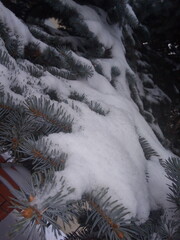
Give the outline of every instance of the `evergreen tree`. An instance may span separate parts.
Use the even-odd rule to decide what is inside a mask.
[[[13,190],[12,208],[17,209],[17,217],[18,221],[9,234],[13,237],[26,233],[28,239],[35,239],[38,231],[38,239],[45,239],[45,230],[50,224],[55,235],[61,234],[60,230],[65,228],[57,223],[60,218],[64,225],[71,225],[76,218],[80,227],[66,235],[66,239],[106,239],[149,240],[153,239],[162,240],[169,239],[178,240],[180,233],[179,217],[180,213],[180,162],[178,157],[164,158],[165,148],[178,154],[177,143],[172,144],[164,135],[160,128],[165,127],[160,122],[167,112],[166,108],[170,109],[172,100],[164,92],[161,84],[156,83],[162,76],[161,70],[157,71],[155,64],[151,64],[152,59],[156,59],[156,64],[165,55],[159,56],[156,40],[162,37],[162,46],[164,33],[160,28],[158,33],[150,18],[154,15],[161,2],[156,3],[148,15],[142,14],[144,6],[149,6],[149,1],[139,1],[67,0],[12,1],[8,0],[0,3],[0,75],[0,154],[7,153],[11,156],[14,165],[21,164],[32,173],[31,185],[29,191],[19,190]],[[115,117],[116,109],[125,116],[118,126],[123,129],[125,125],[124,137],[131,128],[135,133],[132,137],[139,152],[140,162],[143,167],[144,185],[148,188],[148,182],[153,178],[149,169],[154,162],[158,168],[169,181],[169,191],[167,198],[173,207],[172,211],[162,206],[150,207],[148,214],[144,219],[138,212],[133,214],[126,206],[122,196],[116,200],[112,194],[112,190],[103,185],[84,190],[80,197],[75,195],[77,190],[69,186],[69,179],[66,170],[71,163],[72,152],[68,152],[69,146],[75,142],[64,145],[58,145],[52,138],[61,137],[73,138],[76,133],[82,131],[82,127],[77,124],[81,120],[83,113],[89,113],[84,120],[93,115],[97,122],[103,123],[104,131],[109,131],[106,126],[113,125],[111,116]],[[175,17],[165,30],[168,37],[173,28],[173,35],[170,43],[179,51],[179,44],[176,43]],[[114,108],[104,100],[108,95],[117,102],[123,101],[123,105]],[[126,163],[130,157],[131,145],[121,151],[123,157],[127,156]],[[165,10],[169,3],[172,11],[176,8],[169,1],[163,4]],[[159,53],[167,55],[169,50],[165,48]],[[134,162],[134,171],[138,170],[139,162]],[[175,122],[176,130],[179,134],[179,121]],[[56,20],[57,26],[52,27],[52,18]],[[143,124],[141,132],[138,121]],[[156,13],[156,22],[161,21]],[[121,147],[121,141],[114,148]],[[127,120],[132,124],[124,125]],[[147,46],[150,36],[152,41]],[[148,132],[143,136],[143,130]],[[134,186],[131,181],[131,191]],[[102,92],[104,99],[99,96]],[[112,153],[111,159],[116,158]],[[175,66],[175,59],[171,65]],[[160,107],[162,115],[158,113]],[[119,168],[119,175],[123,174]]]
[[[141,40],[141,53],[145,54],[144,56],[151,67],[150,71],[153,75],[153,79],[156,84],[168,95],[171,100],[171,102],[167,105],[160,104],[163,109],[160,113],[154,106],[154,114],[156,117],[164,134],[169,138],[171,142],[171,146],[174,152],[179,155],[179,138],[180,138],[178,125],[179,119],[180,106],[179,99],[179,91],[180,87],[179,82],[179,69],[177,66],[180,61],[180,54],[179,50],[180,42],[180,36],[177,30],[180,26],[180,13],[179,9],[180,5],[179,1],[158,1],[131,1],[132,4],[140,22],[148,28],[149,36]],[[142,44],[145,41],[145,45]]]

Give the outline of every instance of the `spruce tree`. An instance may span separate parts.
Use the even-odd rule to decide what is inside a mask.
[[[12,207],[17,210],[17,224],[13,226],[9,234],[13,237],[24,234],[30,239],[39,239],[45,239],[45,229],[51,225],[53,233],[58,236],[65,227],[73,224],[74,218],[78,223],[78,229],[67,234],[66,239],[86,240],[91,239],[163,240],[168,239],[178,240],[180,233],[179,219],[180,215],[180,159],[171,152],[179,153],[177,147],[170,142],[163,134],[161,120],[165,107],[170,109],[172,101],[156,82],[157,74],[151,61],[156,56],[154,52],[154,44],[146,44],[151,36],[156,37],[155,29],[142,13],[146,1],[126,1],[66,0],[13,1],[9,0],[0,2],[0,148],[0,154],[8,153],[14,165],[20,164],[29,170],[31,174],[31,184],[28,191],[20,190],[13,190]],[[152,174],[154,166],[158,169],[157,173],[169,184],[162,185],[167,192],[167,201],[173,209],[170,209],[160,201],[156,203],[153,191],[153,181],[159,177]],[[102,175],[117,175],[118,194],[105,179],[101,180],[97,175],[87,171],[92,166],[103,168]],[[116,124],[117,135],[123,133],[118,139],[111,131]],[[137,207],[141,199],[146,206]],[[106,156],[103,152],[108,153],[107,148],[111,148],[110,154]],[[79,143],[85,148],[78,151],[73,150],[80,148]],[[99,142],[93,145],[93,141],[104,141],[104,145]],[[140,193],[134,191],[135,183]],[[114,158],[121,165],[114,165]],[[127,195],[127,205],[124,195],[130,189]],[[94,133],[94,138],[86,133]],[[77,189],[70,185],[73,181]],[[78,178],[76,174],[80,174],[83,178]],[[92,146],[97,147],[93,153]],[[161,107],[162,115],[158,114]],[[113,154],[118,150],[119,155]],[[59,225],[59,218],[63,224]],[[109,137],[109,142],[104,140]],[[110,172],[112,168],[116,172]],[[123,170],[127,171],[124,176]]]

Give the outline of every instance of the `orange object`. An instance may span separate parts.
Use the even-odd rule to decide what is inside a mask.
[[[34,209],[31,207],[27,207],[29,208],[24,209],[21,214],[24,218],[31,218],[34,214]]]
[[[31,202],[36,198],[34,196],[30,195],[29,198],[29,202]]]
[[[124,236],[123,232],[120,232],[117,234],[120,239],[123,239],[124,237]]]

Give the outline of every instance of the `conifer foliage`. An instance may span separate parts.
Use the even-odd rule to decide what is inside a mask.
[[[148,30],[140,23],[133,10],[138,5],[126,0],[118,1],[61,0],[15,1],[9,0],[0,2],[0,154],[8,154],[14,165],[21,164],[31,172],[31,183],[27,192],[22,189],[13,191],[12,208],[17,209],[17,222],[11,230],[10,237],[16,237],[23,234],[29,239],[45,240],[45,229],[51,224],[54,236],[59,236],[66,225],[71,226],[76,218],[79,227],[66,235],[65,239],[70,240],[116,240],[120,239],[129,240],[177,240],[180,233],[180,226],[178,220],[180,216],[180,160],[177,156],[165,160],[160,156],[163,151],[161,144],[166,148],[170,148],[170,144],[161,131],[155,110],[164,102],[170,105],[170,100],[153,81],[153,72],[149,65],[148,59],[145,51],[141,53],[142,39],[148,36]],[[128,131],[125,125],[127,119],[133,124],[132,128],[136,135],[136,149],[140,149],[139,157],[144,161],[142,169],[146,188],[150,177],[147,169],[155,161],[169,181],[169,192],[166,199],[175,206],[171,213],[168,217],[168,209],[148,209],[148,216],[138,219],[138,212],[131,213],[121,198],[117,199],[110,195],[113,191],[103,186],[97,186],[93,189],[82,190],[81,196],[77,196],[76,189],[70,186],[66,174],[66,170],[72,161],[72,152],[67,152],[73,141],[68,143],[63,141],[75,136],[78,131],[84,131],[84,136],[88,138],[84,129],[83,122],[91,116],[95,119],[97,124],[104,126],[104,131],[111,135],[110,131],[106,126],[118,125],[117,130],[121,126],[124,136]],[[125,97],[124,105],[119,105],[111,110],[112,104],[101,98],[101,93],[113,100],[119,93],[118,104]],[[151,143],[143,136],[137,123],[142,118],[141,123],[145,122],[148,134],[153,136]],[[119,109],[122,115],[129,106],[127,117],[118,123],[112,121]],[[124,162],[128,163],[131,154],[122,148],[123,156],[129,156],[122,160],[122,170]],[[117,145],[105,145],[105,148],[119,148],[122,138]],[[50,139],[60,139],[63,135],[64,139],[57,144]],[[98,138],[100,134],[94,131],[94,125],[90,128]],[[102,35],[105,29],[109,36]],[[136,113],[140,118],[130,116]],[[139,163],[135,162],[134,166],[135,170]],[[98,148],[97,155],[102,158]],[[95,164],[92,156],[91,165]],[[59,223],[59,219],[63,222],[62,227]],[[115,158],[115,154],[111,154],[111,158]],[[114,42],[110,41],[112,34]],[[122,174],[121,168],[117,174]],[[97,17],[91,19],[93,14]],[[116,51],[122,55],[117,56]],[[120,153],[117,160],[121,159]],[[87,115],[83,119],[83,113]],[[113,44],[119,47],[114,48]],[[116,31],[121,33],[116,35]],[[131,187],[133,193],[133,183]]]

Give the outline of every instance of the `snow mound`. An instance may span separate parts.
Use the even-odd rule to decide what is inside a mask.
[[[168,204],[166,198],[168,191],[167,180],[158,158],[147,161],[144,155],[143,150],[139,142],[139,137],[143,137],[159,155],[163,159],[170,157],[172,154],[163,147],[148,124],[140,113],[138,107],[131,98],[129,86],[125,76],[128,69],[131,71],[125,57],[125,52],[121,38],[122,34],[120,29],[115,25],[110,27],[105,20],[105,14],[98,15],[96,11],[86,6],[81,6],[69,0],[63,4],[69,4],[81,13],[88,27],[105,47],[112,48],[112,58],[104,60],[99,60],[105,72],[105,76],[96,73],[89,79],[80,79],[76,81],[68,81],[62,78],[57,78],[45,71],[42,77],[28,81],[28,74],[20,70],[16,74],[16,80],[20,84],[26,85],[26,91],[23,97],[24,99],[33,95],[39,97],[42,93],[42,89],[52,89],[56,90],[58,96],[67,97],[71,92],[75,91],[81,94],[85,94],[88,100],[96,102],[108,113],[104,116],[92,110],[86,103],[68,99],[68,104],[56,102],[57,108],[61,103],[74,118],[73,129],[73,133],[55,133],[48,136],[50,140],[68,154],[68,157],[65,168],[62,172],[57,173],[57,177],[63,176],[71,187],[75,188],[75,192],[71,194],[71,198],[79,200],[85,191],[90,191],[95,188],[108,187],[110,195],[128,208],[131,216],[138,217],[141,221],[145,221],[148,217],[151,209],[155,209]],[[1,18],[10,28],[15,33],[23,37],[25,43],[34,40],[27,27],[0,3],[0,12]],[[120,70],[121,74],[116,77],[117,87],[115,90],[110,83],[111,79],[111,67],[118,66]],[[0,77],[1,82],[8,92],[11,80],[7,83],[5,79],[9,80],[7,70],[4,66],[0,65],[0,69],[3,73]],[[147,171],[150,179],[147,181]],[[72,104],[77,107],[72,108]],[[86,61],[81,58],[81,61]]]

